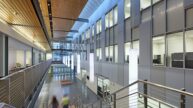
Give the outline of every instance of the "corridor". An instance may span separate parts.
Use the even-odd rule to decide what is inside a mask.
[[[49,70],[48,75],[47,75],[41,91],[35,105],[34,104],[34,108],[48,108],[48,106],[52,98],[52,96],[56,96],[59,102],[61,101],[63,95],[68,95],[70,99],[70,103],[74,104],[78,99],[82,101],[79,102],[85,105],[95,102],[99,99],[97,97],[91,90],[84,86],[80,80],[75,78],[72,73],[73,73],[70,69],[69,67],[65,67],[64,65],[52,65],[50,69]],[[61,81],[64,80],[68,80],[72,82],[72,84],[66,85],[61,85]]]

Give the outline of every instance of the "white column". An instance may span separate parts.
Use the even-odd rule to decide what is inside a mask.
[[[77,72],[79,75],[80,71],[80,54],[77,54]]]
[[[74,55],[71,55],[71,69],[74,70]]]
[[[139,51],[136,49],[130,49],[129,52],[129,84],[130,84],[138,80],[138,61]],[[132,106],[132,108],[137,108],[139,106],[133,107],[132,104],[132,103],[136,103],[138,102],[137,97],[138,99],[138,95],[135,95],[129,98],[129,106]],[[138,84],[134,85],[129,88],[129,94],[130,94],[134,93],[138,91]],[[132,100],[136,100],[136,102],[134,101]]]
[[[94,53],[90,53],[90,67],[89,65],[90,69],[90,82],[94,82]]]

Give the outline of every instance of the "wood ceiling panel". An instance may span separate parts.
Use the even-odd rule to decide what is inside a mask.
[[[51,35],[50,22],[48,15],[49,17],[48,9],[47,0],[39,0],[39,2],[42,13],[45,25],[46,25],[46,28],[49,35],[50,40],[51,39],[52,33]]]
[[[53,19],[53,26],[54,30],[63,30],[67,31],[71,30],[72,25],[73,27],[74,21],[65,20],[59,19]]]
[[[28,36],[30,36],[26,38],[29,39],[33,39],[34,35],[37,36],[35,41],[40,41],[47,42],[41,45],[45,48],[48,48],[48,49],[45,50],[49,50],[49,44],[48,43],[42,28],[41,27],[40,23],[33,7],[31,0],[0,0],[0,18],[7,22],[8,24],[12,25],[14,29],[17,29],[20,33],[26,35],[23,37]],[[20,26],[23,25],[25,26]]]
[[[54,38],[59,38],[67,36],[68,33],[67,32],[63,32],[57,31],[52,34],[54,34]]]
[[[74,18],[74,19],[78,18],[79,15],[83,8],[87,2],[87,0],[51,0],[52,8],[52,12],[53,16],[58,17]]]
[[[76,19],[78,18],[82,10],[87,2],[87,0],[51,0],[52,17],[58,17],[63,18]],[[53,29],[55,30],[59,30],[70,31],[75,22],[75,21],[63,19],[55,18],[52,19],[53,25]],[[69,33],[64,33],[67,34],[62,36],[64,37]],[[54,38],[59,36],[57,35],[52,37],[54,37]],[[57,33],[52,34],[54,35]]]

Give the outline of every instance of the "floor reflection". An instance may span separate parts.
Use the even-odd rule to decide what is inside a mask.
[[[47,108],[49,103],[52,96],[55,95],[59,101],[60,101],[63,95],[66,94],[70,97],[70,100],[74,99],[76,97],[80,96],[81,99],[84,104],[86,104],[97,101],[97,96],[89,89],[83,85],[80,81],[75,78],[75,76],[74,72],[70,70],[70,68],[64,66],[58,65],[60,66],[55,65],[51,67],[48,74],[43,86],[36,103],[34,107],[35,108]],[[69,80],[73,83],[70,85],[61,85],[60,81],[62,80]]]

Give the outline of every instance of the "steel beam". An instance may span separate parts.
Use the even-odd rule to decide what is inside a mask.
[[[53,19],[61,19],[66,20],[77,21],[82,22],[89,23],[89,20],[87,19],[81,18],[73,19],[75,18],[70,18],[60,17],[52,16]]]

